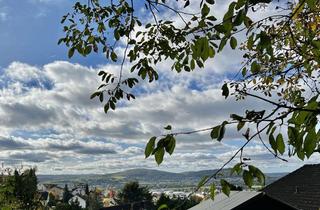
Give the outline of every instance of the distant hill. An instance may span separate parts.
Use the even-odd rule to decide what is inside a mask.
[[[99,175],[94,174],[84,175],[39,175],[38,179],[40,183],[53,183],[61,185],[67,184],[86,183],[92,186],[96,186],[107,187],[107,186],[122,187],[126,182],[131,181],[139,181],[141,184],[149,186],[151,188],[160,188],[189,187],[197,185],[202,176],[209,176],[217,171],[215,170],[189,171],[190,172],[175,173],[157,170],[149,169],[131,169],[123,171],[114,173]],[[230,169],[225,169],[219,174],[233,183],[240,185],[242,185],[242,181],[240,177],[234,175],[230,177]],[[278,173],[276,174],[267,174],[267,183],[273,182],[285,174]]]

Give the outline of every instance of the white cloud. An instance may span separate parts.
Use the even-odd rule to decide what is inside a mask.
[[[160,68],[160,72],[163,77],[158,82],[151,84],[143,81],[140,85],[148,92],[139,92],[138,97],[135,101],[123,103],[116,111],[104,115],[102,104],[96,100],[90,100],[89,96],[96,88],[99,83],[97,71],[102,69],[116,72],[119,68],[114,65],[101,66],[97,69],[87,67],[63,61],[57,61],[40,67],[17,62],[12,63],[4,72],[0,79],[2,86],[0,93],[0,130],[3,136],[0,140],[0,148],[4,151],[0,157],[2,161],[8,164],[18,164],[37,165],[41,173],[76,173],[80,171],[85,174],[88,168],[91,172],[102,173],[130,168],[141,167],[153,168],[157,167],[155,162],[152,158],[145,160],[143,152],[147,140],[153,135],[159,135],[163,133],[163,126],[171,124],[176,131],[197,129],[215,125],[228,118],[230,113],[243,113],[244,107],[263,108],[253,100],[237,102],[232,99],[226,100],[222,97],[220,88],[222,77],[212,69],[178,75]],[[233,130],[227,130],[226,139],[223,143],[212,142],[208,133],[177,137],[177,148],[173,156],[166,156],[163,164],[159,169],[176,171],[215,168],[220,166],[236,149],[241,135]],[[264,160],[255,155],[263,167],[269,162],[280,164],[272,158]],[[248,149],[250,155],[260,150],[264,155],[257,143]],[[194,88],[195,84],[201,84],[202,88]]]

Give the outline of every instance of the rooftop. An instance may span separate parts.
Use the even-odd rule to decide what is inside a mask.
[[[265,187],[262,191],[266,193],[268,196],[294,207],[298,209],[309,210],[319,210],[320,206],[320,164],[315,164],[313,165],[306,165],[289,174],[285,176],[273,183]]]
[[[229,197],[221,193],[217,195],[216,196],[214,200],[209,199],[200,203],[192,208],[188,209],[191,210],[229,210],[238,206],[248,200],[249,200],[254,197],[261,193],[262,192],[248,191],[231,191]]]

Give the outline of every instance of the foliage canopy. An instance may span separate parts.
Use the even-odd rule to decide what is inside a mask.
[[[8,209],[21,209],[32,210],[36,209],[41,205],[39,201],[39,197],[37,191],[37,178],[35,174],[36,170],[32,168],[26,170],[22,172],[16,169],[14,171],[8,168],[3,171],[0,177],[0,208],[5,210]]]
[[[65,36],[58,41],[69,48],[68,56],[72,57],[76,51],[85,57],[93,52],[103,52],[108,60],[122,64],[119,76],[102,71],[98,73],[103,81],[91,98],[98,97],[103,104],[105,112],[115,109],[118,101],[124,99],[130,100],[136,97],[129,91],[139,83],[137,76],[152,83],[159,78],[156,64],[165,60],[172,60],[172,70],[178,72],[185,71],[190,72],[204,67],[209,59],[212,59],[229,44],[231,48],[243,50],[244,54],[241,67],[233,79],[228,79],[222,87],[222,95],[226,98],[230,96],[243,100],[252,97],[272,107],[257,111],[248,109],[242,114],[231,114],[230,118],[220,124],[203,129],[186,132],[172,132],[172,126],[165,127],[169,134],[151,138],[146,146],[145,157],[154,156],[157,163],[161,164],[165,153],[173,154],[176,143],[176,136],[199,132],[210,131],[210,136],[218,141],[223,140],[226,129],[233,129],[234,123],[239,133],[246,141],[222,167],[230,163],[235,157],[240,156],[239,163],[233,167],[233,172],[241,174],[246,184],[252,186],[254,179],[264,184],[264,175],[257,167],[248,164],[242,155],[246,146],[255,139],[259,140],[274,157],[286,161],[284,154],[295,156],[303,160],[320,151],[319,142],[318,116],[320,112],[319,101],[320,29],[319,19],[320,5],[318,0],[288,0],[284,1],[268,0],[237,0],[228,2],[228,8],[223,17],[216,16],[214,9],[215,0],[196,1],[196,7],[190,12],[191,0],[178,0],[174,3],[164,0],[148,0],[142,1],[146,9],[151,15],[151,19],[142,21],[136,5],[138,1],[130,0],[119,0],[109,1],[89,0],[88,3],[76,3],[72,12],[63,17]],[[180,20],[176,22],[158,15],[167,12],[174,13]],[[256,19],[264,8],[271,8],[275,13]],[[209,183],[218,173],[206,177],[199,183],[199,187]],[[222,191],[228,194],[230,190],[230,184],[221,179]],[[131,72],[132,77],[123,78],[123,70]],[[115,49],[119,46],[124,48],[123,55],[119,55]],[[131,64],[131,69],[124,69],[124,64],[128,60]],[[244,40],[239,39],[241,34],[246,36]],[[212,193],[216,186],[211,185]],[[267,136],[267,144],[264,136]]]
[[[116,200],[119,205],[122,205],[136,203],[144,202],[152,204],[152,196],[147,187],[140,186],[138,182],[129,182],[125,184],[123,188],[119,193]]]

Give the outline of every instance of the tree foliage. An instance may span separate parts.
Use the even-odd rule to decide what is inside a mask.
[[[73,196],[71,192],[69,191],[68,186],[66,183],[65,185],[62,198],[63,203],[68,203],[69,201]]]
[[[6,169],[5,173],[3,172],[1,176],[0,185],[0,209],[21,209],[32,210],[36,209],[41,205],[38,201],[37,184],[37,178],[35,174],[36,170],[32,168],[21,172],[17,169],[13,171],[13,175],[11,172],[11,169]]]
[[[105,112],[115,109],[119,100],[125,99],[130,100],[136,98],[130,91],[139,83],[137,77],[152,83],[159,78],[156,64],[167,59],[172,62],[171,68],[178,73],[182,71],[190,72],[205,66],[207,61],[214,58],[216,54],[222,52],[228,43],[232,49],[243,49],[243,64],[233,79],[228,79],[222,87],[222,95],[226,98],[231,96],[239,100],[245,100],[250,97],[262,102],[268,107],[257,111],[248,109],[243,113],[230,114],[230,118],[218,125],[188,132],[172,132],[172,126],[165,127],[169,134],[150,138],[145,153],[146,157],[153,156],[160,165],[166,152],[170,155],[174,152],[177,136],[209,131],[212,139],[223,141],[226,129],[234,129],[233,124],[246,141],[221,168],[223,168],[240,155],[239,163],[233,167],[233,172],[241,174],[246,184],[250,187],[255,179],[264,184],[264,174],[257,168],[247,163],[242,154],[249,143],[256,139],[276,158],[286,162],[286,157],[296,156],[303,160],[320,151],[319,142],[318,116],[320,112],[319,103],[319,82],[320,48],[319,19],[320,5],[318,0],[288,0],[284,1],[268,0],[236,0],[228,3],[228,7],[223,17],[217,17],[213,8],[215,0],[199,0],[196,11],[189,13],[190,0],[178,0],[174,5],[165,0],[146,0],[142,2],[153,18],[142,21],[143,17],[139,17],[137,1],[131,0],[103,1],[89,0],[87,4],[76,3],[72,12],[63,17],[65,36],[58,41],[69,47],[69,58],[76,52],[84,56],[94,52],[103,52],[111,62],[120,62],[121,68],[118,76],[104,71],[99,72],[102,82],[91,98],[98,97],[103,104]],[[174,13],[183,23],[179,24],[171,19],[159,18],[159,14],[166,12]],[[252,18],[266,8],[272,8],[276,13],[259,18]],[[219,171],[210,177],[206,177],[199,187],[207,183],[219,173]],[[118,45],[125,49],[121,57],[115,50]],[[228,182],[222,181],[223,190],[228,194]],[[124,69],[131,73],[132,77],[123,78]],[[131,69],[125,69],[123,65],[127,61],[131,63]],[[239,40],[239,34],[245,34],[245,40]]]
[[[147,187],[140,186],[138,182],[129,182],[125,184],[122,190],[118,193],[116,201],[117,201],[118,205],[123,205],[127,204],[138,203],[143,202],[152,204],[152,196]]]
[[[161,210],[172,210],[170,209],[178,210],[182,210],[189,209],[198,204],[202,200],[195,198],[197,197],[186,198],[174,197],[176,198],[171,198],[168,196],[164,194],[161,194],[157,202],[156,203],[156,209]]]
[[[99,194],[97,192],[93,191],[88,195],[87,204],[88,207],[86,208],[89,210],[98,210],[102,208],[103,207],[103,203],[101,198]]]
[[[83,209],[80,205],[78,200],[74,200],[76,201],[72,201],[69,205],[69,203],[58,203],[55,209],[60,210],[83,210]]]

